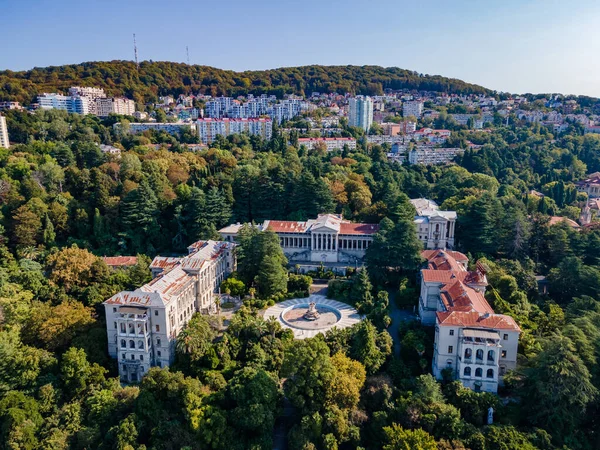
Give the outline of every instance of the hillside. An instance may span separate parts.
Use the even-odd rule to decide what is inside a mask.
[[[250,93],[257,94],[267,93],[281,96],[287,93],[309,95],[313,92],[332,92],[375,95],[382,93],[385,88],[426,90],[453,93],[490,93],[488,89],[458,80],[435,75],[424,75],[395,67],[387,68],[376,66],[308,66],[272,69],[273,70],[236,72],[205,66],[166,62],[141,62],[139,72],[132,61],[112,61],[108,62],[89,62],[81,64],[49,67],[17,72],[0,71],[0,100],[10,100],[28,104],[41,92],[66,91],[70,86],[79,85],[103,87],[109,95],[125,95],[139,102],[152,101],[160,95],[203,92],[214,95],[237,95]]]

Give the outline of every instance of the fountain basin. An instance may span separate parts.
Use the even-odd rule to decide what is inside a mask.
[[[315,306],[318,313],[318,317],[305,318],[306,314],[309,309],[309,303],[290,306],[282,311],[281,316],[281,321],[289,326],[294,328],[310,330],[317,330],[330,327],[334,325],[341,320],[341,314],[336,308],[318,303]]]

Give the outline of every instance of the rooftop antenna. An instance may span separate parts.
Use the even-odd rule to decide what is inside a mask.
[[[189,47],[186,45],[187,62],[188,65],[190,65]]]
[[[135,61],[138,72],[139,70],[138,53],[137,51],[136,36],[134,32],[133,36],[134,50]]]

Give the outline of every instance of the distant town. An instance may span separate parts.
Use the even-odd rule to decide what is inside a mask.
[[[536,123],[551,128],[556,135],[566,131],[573,123],[583,128],[584,133],[600,133],[600,116],[596,110],[581,106],[576,100],[554,95],[532,101],[523,96],[515,96],[501,100],[493,96],[446,94],[401,90],[378,96],[353,96],[349,94],[331,94],[313,93],[307,98],[287,94],[282,100],[273,95],[231,97],[203,95],[160,96],[158,102],[137,107],[133,100],[121,97],[108,97],[102,88],[73,86],[66,95],[58,93],[39,93],[37,101],[26,108],[31,111],[56,109],[83,115],[89,114],[104,118],[114,115],[125,116],[133,120],[122,120],[112,125],[123,132],[136,134],[151,130],[175,135],[186,132],[196,136],[197,145],[190,147],[196,150],[208,147],[218,137],[244,133],[268,140],[272,137],[274,124],[291,136],[292,131],[298,132],[298,145],[304,145],[308,150],[321,149],[328,151],[356,148],[356,138],[343,129],[340,123],[363,130],[367,144],[388,144],[387,158],[391,162],[428,165],[448,164],[465,151],[465,146],[459,146],[448,143],[453,130],[437,127],[439,123],[469,130],[485,132],[495,125],[507,124],[510,118],[528,123]],[[0,117],[0,146],[8,148],[9,139],[5,122]],[[19,102],[0,101],[0,110],[25,109]],[[480,145],[467,140],[466,148],[477,149]],[[106,152],[117,151],[106,147]]]

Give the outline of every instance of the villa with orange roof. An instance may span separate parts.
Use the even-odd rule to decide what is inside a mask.
[[[460,252],[444,250],[426,250],[421,253],[426,262],[426,267],[421,270],[421,292],[419,300],[419,314],[422,324],[435,325],[435,340],[432,367],[434,376],[439,379],[443,379],[443,373],[446,369],[465,386],[477,391],[483,391],[496,393],[506,371],[516,368],[518,341],[521,330],[512,317],[495,313],[484,296],[487,286],[486,269],[478,262],[474,271],[468,271],[468,258]]]
[[[152,366],[164,367],[169,366],[174,360],[176,338],[195,312],[210,313],[215,307],[213,298],[220,284],[235,268],[234,243],[208,240],[197,242],[188,247],[188,255],[180,258],[156,256],[151,265],[153,280],[135,290],[119,292],[104,302],[108,340],[108,348],[110,356],[118,360],[119,375],[123,382],[138,382]]]

